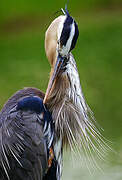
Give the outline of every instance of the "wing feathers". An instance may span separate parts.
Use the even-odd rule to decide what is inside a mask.
[[[42,180],[48,167],[48,150],[52,144],[54,135],[53,130],[53,125],[50,113],[47,111],[43,105],[42,99],[38,96],[39,92],[37,94],[37,89],[25,89],[18,92],[11,98],[10,98],[8,102],[0,113],[0,169],[3,173],[2,175],[0,172],[0,180],[4,176],[4,180],[17,180],[15,179],[22,180]]]

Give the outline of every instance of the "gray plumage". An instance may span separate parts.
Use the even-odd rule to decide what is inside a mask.
[[[37,89],[32,88],[28,88],[19,91],[13,96],[7,102],[0,113],[0,180],[8,180],[6,179],[14,180],[42,180],[45,174],[48,167],[48,158],[47,145],[51,146],[53,134],[51,134],[51,130],[49,124],[44,128],[45,124],[44,119],[44,112],[37,114],[36,112],[27,110],[28,111],[21,110],[17,110],[17,106],[18,102],[27,97],[34,97],[43,98],[44,94]]]

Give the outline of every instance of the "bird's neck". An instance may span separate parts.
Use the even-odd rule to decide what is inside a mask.
[[[75,122],[74,121],[79,115],[76,114],[78,113],[82,115],[85,119],[85,117],[87,113],[87,106],[85,102],[81,88],[79,77],[79,76],[74,58],[73,57],[71,53],[69,59],[69,60],[65,68],[65,70],[58,78],[55,82],[53,87],[47,104],[48,108],[52,113],[52,117],[55,122],[55,127],[59,135],[64,134],[64,140],[65,138],[67,142],[68,141],[67,137],[65,135],[67,134],[65,131],[67,128],[66,122],[70,121],[69,125],[70,124],[73,128]]]
[[[67,62],[62,74],[59,75],[54,83],[54,84],[47,102],[48,106],[50,109],[50,110],[54,109],[54,106],[56,106],[62,102],[67,101],[74,102],[75,104],[75,99],[78,97],[82,100],[84,108],[85,106],[85,102],[82,91],[81,87],[80,82],[79,76],[77,68],[76,63],[72,54],[70,54],[69,59]],[[51,75],[53,71],[54,70],[52,70]]]

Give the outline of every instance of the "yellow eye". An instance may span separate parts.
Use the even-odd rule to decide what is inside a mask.
[[[58,40],[57,43],[60,49],[61,47],[62,49],[63,44],[62,44],[61,40]]]

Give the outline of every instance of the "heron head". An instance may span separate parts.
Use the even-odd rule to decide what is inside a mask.
[[[60,75],[62,71],[62,68],[66,62],[67,60],[68,62],[69,55],[71,51],[72,50],[73,50],[76,44],[79,34],[78,26],[77,25],[74,19],[70,16],[70,15],[66,8],[64,12],[64,10],[62,10],[64,14],[55,19],[51,24],[47,30],[45,36],[45,48],[46,54],[50,63],[52,67],[52,71],[51,76],[46,93],[44,100],[44,104],[45,103],[55,81],[59,74]]]

